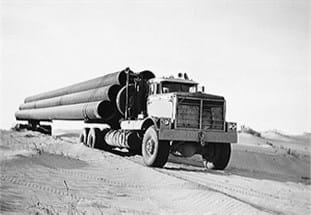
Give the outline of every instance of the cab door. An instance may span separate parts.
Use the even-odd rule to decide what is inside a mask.
[[[174,102],[173,95],[172,93],[168,93],[162,94],[161,89],[161,85],[158,83],[152,83],[150,86],[149,95],[147,101],[147,108],[148,116],[162,118],[169,118],[173,119],[174,117]]]

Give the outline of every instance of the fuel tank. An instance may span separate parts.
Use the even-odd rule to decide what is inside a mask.
[[[131,149],[132,151],[140,149],[141,145],[141,140],[139,137],[137,132],[121,130],[110,130],[105,134],[104,139],[107,144],[114,147]]]

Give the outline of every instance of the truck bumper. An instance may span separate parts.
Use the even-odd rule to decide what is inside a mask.
[[[169,129],[161,128],[159,131],[159,140],[181,141],[188,142],[204,142],[225,143],[237,143],[237,135],[236,131],[224,132],[226,131],[209,131],[203,130],[181,129]]]

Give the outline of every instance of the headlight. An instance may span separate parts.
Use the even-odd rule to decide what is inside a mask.
[[[162,127],[170,127],[170,119],[168,118],[163,118],[160,120],[161,126]]]

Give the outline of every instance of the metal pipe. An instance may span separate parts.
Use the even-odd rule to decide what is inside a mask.
[[[103,120],[103,121],[112,119],[115,115],[115,108],[110,101],[100,101],[98,102],[94,102],[77,104],[69,105],[58,106],[45,108],[33,109],[22,110],[15,112],[15,116],[17,120],[38,120],[42,121],[59,120],[83,120],[87,121],[96,120]]]
[[[98,88],[105,86],[117,84],[122,86],[125,85],[126,80],[126,76],[125,71],[129,70],[128,67],[127,69],[119,72],[112,73],[93,79],[75,84],[69,86],[54,90],[42,93],[32,96],[25,98],[24,103],[27,103],[44,99],[52,98],[55,97],[74,93],[88,90]]]
[[[89,90],[61,96],[32,102],[21,104],[19,108],[20,110],[44,108],[57,106],[64,105],[68,105],[75,104],[92,102],[104,100],[111,101],[114,106],[116,105],[116,97],[121,87],[120,85],[111,85],[103,87]]]

